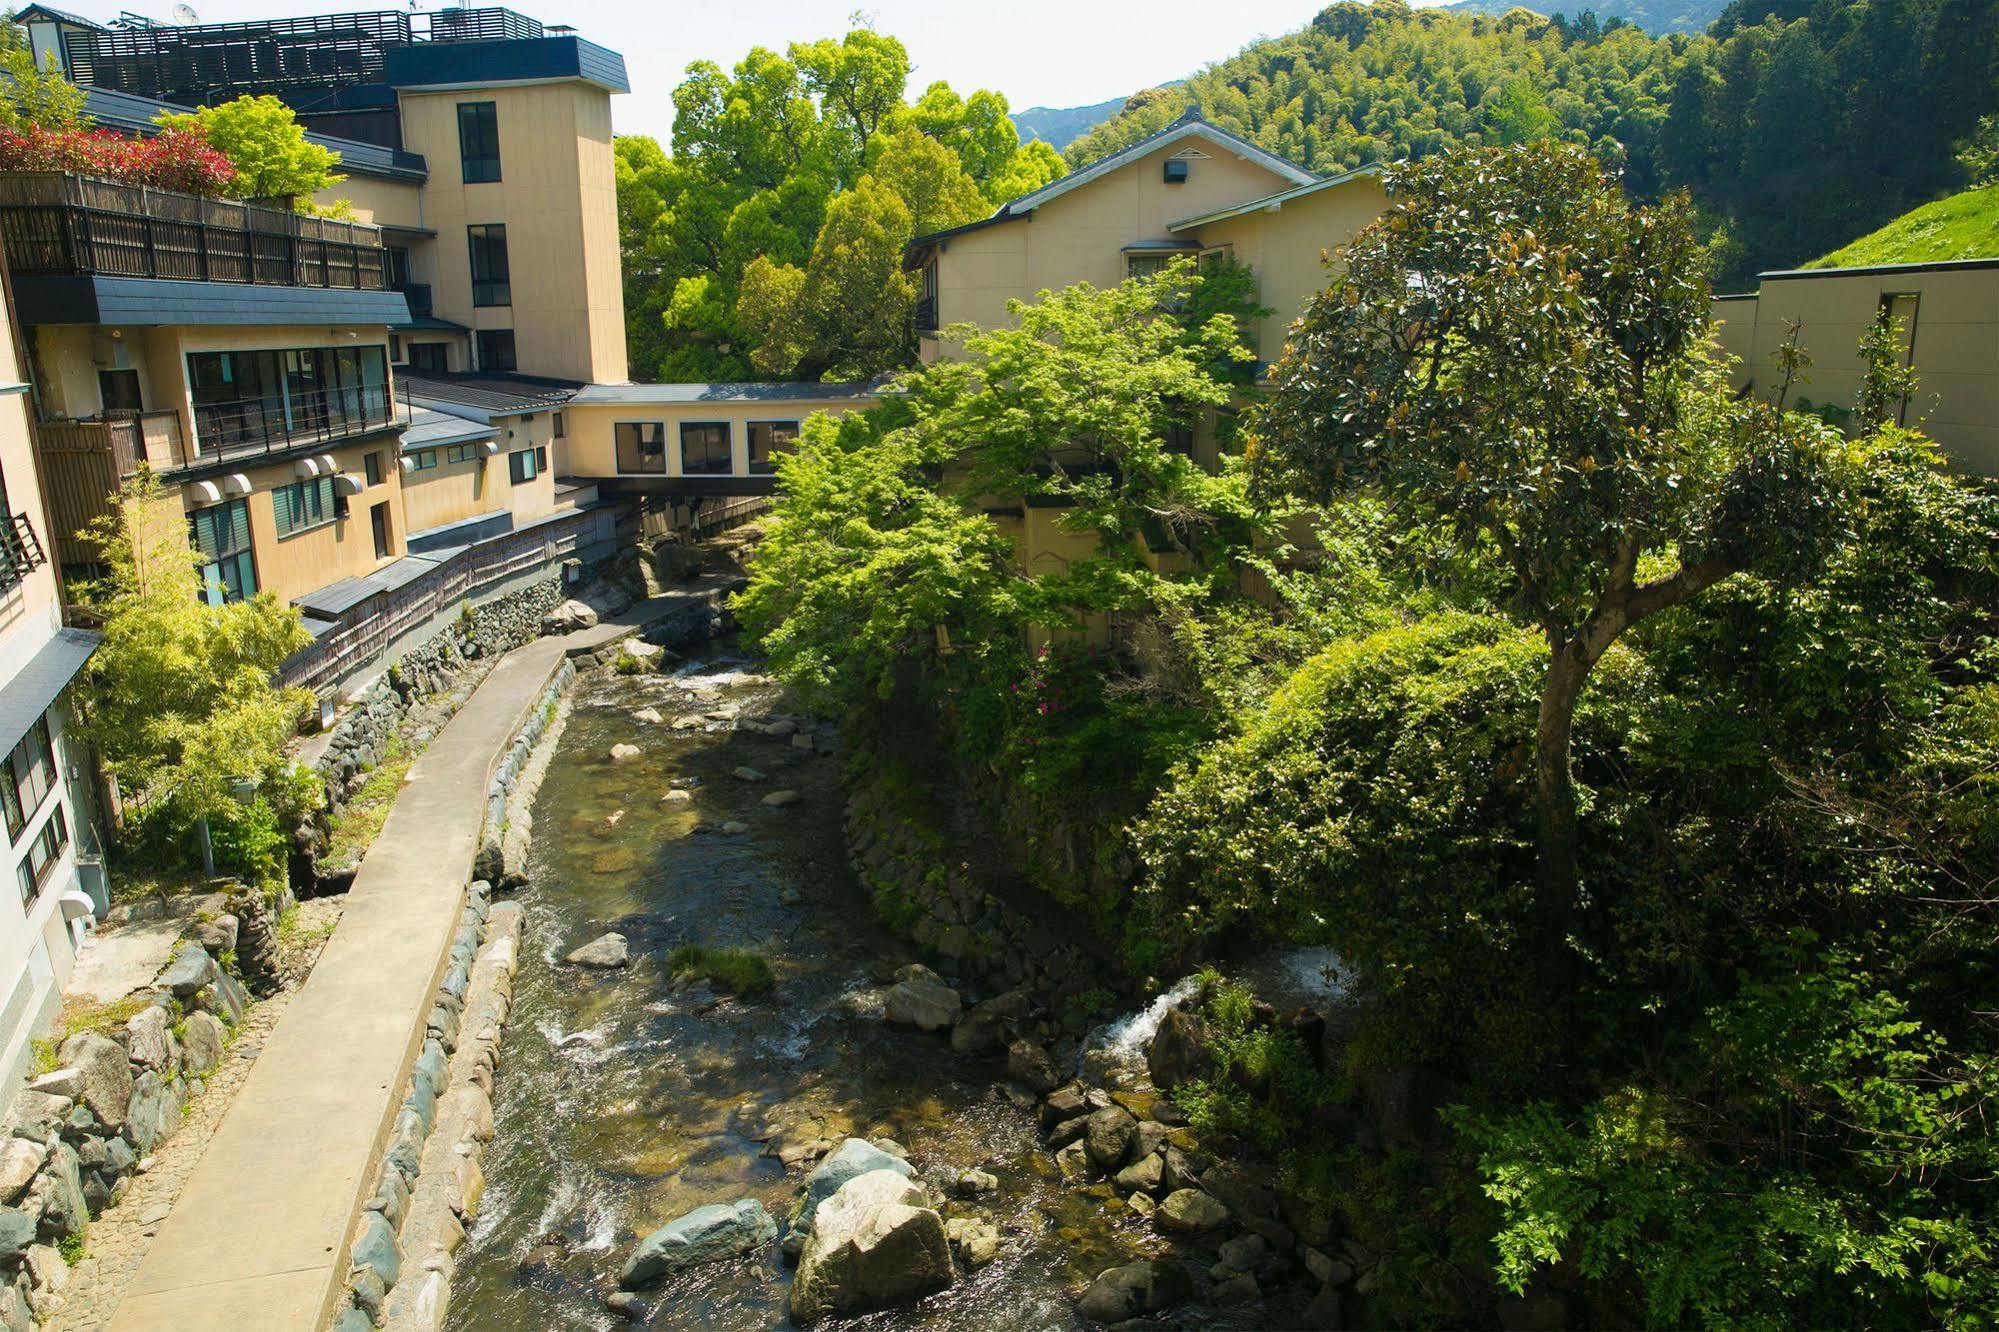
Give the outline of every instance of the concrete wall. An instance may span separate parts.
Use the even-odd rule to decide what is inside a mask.
[[[596,382],[621,382],[627,378],[609,93],[580,81],[449,92],[404,92],[400,98],[405,147],[425,155],[431,172],[422,195],[423,224],[439,232],[434,243],[412,246],[413,263],[425,249],[417,280],[431,281],[436,315],[477,329],[510,328],[515,334],[517,361],[523,372]],[[507,226],[512,305],[476,308],[472,302],[467,226],[495,223]],[[496,102],[501,153],[501,181],[469,184],[463,182],[456,107],[474,101]]]
[[[1905,423],[1932,436],[1960,470],[1999,475],[1999,262],[1987,267],[1938,267],[1873,270],[1832,270],[1764,276],[1756,300],[1717,301],[1715,311],[1723,346],[1743,356],[1736,382],[1762,395],[1775,390],[1774,356],[1787,338],[1790,320],[1800,322],[1800,342],[1815,362],[1792,394],[1815,403],[1852,407],[1865,372],[1856,347],[1888,297],[1916,296],[1914,326],[1907,330],[1921,387],[1907,405]]]

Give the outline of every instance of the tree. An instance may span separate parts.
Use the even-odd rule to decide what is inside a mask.
[[[1999,184],[1999,116],[1987,115],[1980,118],[1972,135],[1963,142],[1955,157],[1964,174],[1966,187],[1979,188]]]
[[[1873,430],[1894,420],[1918,385],[1918,375],[1909,358],[1903,321],[1884,308],[1860,340],[1859,352],[1866,370],[1855,406],[1863,430]]]
[[[1541,631],[1548,653],[1535,739],[1539,856],[1545,910],[1572,910],[1577,886],[1576,807],[1569,757],[1576,702],[1596,663],[1627,629],[1748,568],[1783,578],[1809,575],[1837,526],[1835,434],[1822,424],[1733,401],[1703,368],[1709,297],[1686,199],[1636,209],[1585,150],[1543,146],[1460,152],[1391,173],[1392,207],[1344,251],[1345,267],[1301,317],[1260,424],[1271,451],[1317,493],[1379,488],[1407,529],[1438,523],[1462,546],[1489,543],[1510,575],[1512,613]]]
[[[273,96],[245,96],[191,113],[165,113],[154,121],[167,129],[194,127],[236,167],[237,176],[228,192],[236,197],[311,200],[317,193],[347,178],[334,172],[340,158],[336,152],[308,141],[291,108]]]
[[[803,74],[805,84],[819,100],[829,151],[837,162],[848,164],[850,170],[865,159],[869,141],[894,113],[901,110],[910,64],[907,50],[898,39],[857,27],[838,42],[828,39],[791,45],[790,58]]]
[[[63,77],[53,54],[45,67],[38,67],[31,52],[24,47],[11,47],[0,55],[0,115],[0,126],[20,132],[32,127],[56,133],[87,131],[93,123],[86,110],[86,94]]]
[[[268,593],[240,603],[208,605],[199,594],[198,557],[191,549],[179,500],[145,467],[114,498],[112,510],[87,529],[109,572],[85,590],[83,600],[103,621],[104,640],[87,666],[91,685],[82,729],[137,808],[184,828],[231,808],[233,782],[270,776],[312,695],[273,683],[283,661],[311,642],[296,609],[284,606]]]

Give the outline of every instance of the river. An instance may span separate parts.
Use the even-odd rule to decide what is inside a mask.
[[[999,1176],[1000,1192],[959,1208],[997,1220],[1004,1236],[999,1260],[921,1304],[843,1323],[874,1329],[1078,1328],[1069,1288],[1152,1246],[1143,1223],[1107,1192],[1064,1189],[1035,1143],[1032,1114],[1005,1098],[998,1061],[954,1055],[944,1038],[886,1026],[880,1016],[883,985],[914,952],[878,927],[844,856],[837,756],[741,728],[740,721],[787,716],[781,691],[720,650],[670,676],[586,675],[537,804],[521,968],[496,1086],[496,1139],[485,1159],[487,1189],[455,1279],[450,1325],[471,1332],[625,1326],[602,1302],[636,1238],[702,1203],[757,1197],[781,1220],[790,1214],[804,1166],[788,1170],[773,1153],[852,1135],[893,1137],[933,1183],[977,1164]],[[755,1257],[709,1266],[643,1295],[651,1328],[730,1330],[783,1327],[790,1274],[774,1247]],[[746,1001],[673,980],[663,961],[685,943],[756,950],[770,963],[778,982],[771,996]],[[629,936],[634,964],[622,972],[591,973],[559,959],[609,928]],[[638,744],[641,758],[614,764],[607,756],[614,743]],[[761,798],[781,788],[800,792],[798,803],[774,809]],[[768,775],[761,783],[731,775],[746,764]],[[660,725],[633,719],[646,706],[664,715]],[[700,729],[673,730],[682,718],[700,718]]]

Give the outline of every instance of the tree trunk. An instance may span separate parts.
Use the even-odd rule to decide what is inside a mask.
[[[1543,897],[1543,910],[1553,915],[1565,912],[1575,900],[1578,886],[1578,837],[1575,795],[1570,768],[1571,740],[1575,706],[1594,659],[1586,655],[1581,640],[1572,639],[1553,650],[1540,704],[1536,745],[1539,836],[1538,877]]]

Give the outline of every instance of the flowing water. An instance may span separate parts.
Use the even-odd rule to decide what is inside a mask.
[[[1142,1223],[1108,1194],[1062,1188],[1034,1141],[1032,1115],[1004,1098],[998,1061],[956,1056],[942,1037],[888,1027],[880,1018],[883,983],[913,954],[873,924],[869,903],[845,862],[836,758],[738,728],[737,721],[782,714],[784,698],[744,664],[717,657],[669,677],[585,677],[534,813],[536,833],[513,1018],[503,1046],[496,1100],[497,1136],[485,1159],[487,1188],[454,1285],[451,1326],[488,1332],[624,1326],[602,1303],[635,1238],[698,1205],[755,1196],[781,1220],[790,1214],[803,1168],[786,1169],[777,1155],[850,1135],[894,1137],[933,1183],[977,1164],[999,1176],[1001,1191],[965,1208],[1001,1225],[1001,1259],[919,1305],[862,1317],[842,1326],[921,1329],[1068,1328],[1078,1326],[1067,1289],[1153,1245]],[[772,1247],[758,1256],[699,1269],[643,1295],[651,1327],[721,1330],[783,1327],[790,1274]],[[663,961],[681,943],[757,950],[777,973],[775,994],[748,1001],[673,982]],[[562,955],[610,928],[631,939],[632,967],[604,975],[561,964]],[[639,744],[643,758],[614,765],[606,756],[618,742]],[[760,799],[778,788],[801,792],[799,804],[772,809]],[[632,712],[651,705],[669,725],[638,724]],[[769,774],[762,784],[732,777],[745,764]],[[536,1247],[549,1233],[568,1241],[564,1251]],[[671,721],[699,717],[702,729],[672,730]],[[692,799],[662,801],[676,787]]]

